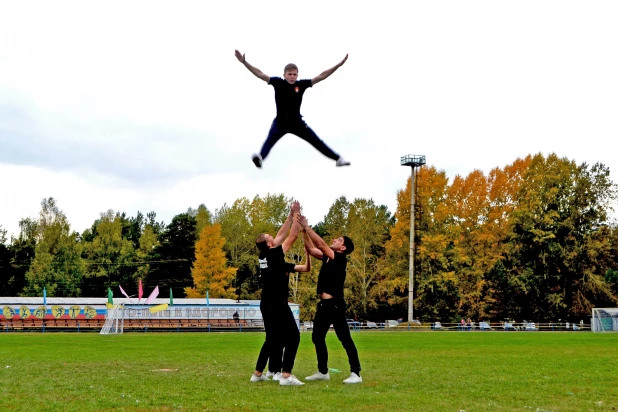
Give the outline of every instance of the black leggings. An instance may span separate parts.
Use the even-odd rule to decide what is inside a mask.
[[[333,160],[338,160],[340,156],[327,146],[307,124],[302,120],[288,124],[284,124],[275,118],[271,126],[268,136],[261,149],[260,154],[263,160],[267,157],[272,148],[285,134],[290,133],[296,135],[310,144],[324,155]]]
[[[359,374],[361,369],[358,353],[350,334],[349,326],[346,319],[346,311],[344,302],[333,299],[323,299],[318,304],[313,327],[312,340],[315,345],[319,371],[324,374],[328,373],[328,352],[325,340],[328,331],[331,324],[333,325],[336,335],[341,342],[347,354],[350,366],[350,371]]]

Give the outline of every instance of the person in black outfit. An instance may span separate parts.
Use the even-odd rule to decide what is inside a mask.
[[[309,143],[327,157],[336,161],[336,166],[347,166],[351,164],[327,146],[303,120],[300,111],[303,95],[306,90],[328,77],[346,62],[348,55],[338,64],[312,79],[298,80],[298,67],[294,64],[287,64],[284,69],[284,78],[276,77],[270,77],[246,61],[245,55],[235,49],[235,56],[247,69],[257,77],[274,87],[277,112],[276,117],[273,121],[268,135],[259,154],[253,154],[252,159],[257,168],[261,168],[264,160],[268,155],[273,146],[287,133],[292,133]]]
[[[346,319],[346,307],[344,299],[344,287],[347,264],[347,257],[354,249],[354,244],[348,236],[342,236],[334,239],[329,247],[325,241],[310,228],[304,216],[299,216],[298,220],[302,228],[305,246],[311,256],[321,259],[323,263],[318,276],[317,292],[319,299],[313,325],[312,340],[315,346],[318,364],[318,372],[305,378],[308,380],[330,380],[328,365],[328,352],[325,339],[330,326],[332,323],[336,334],[346,351],[350,366],[351,376],[342,382],[349,384],[361,383],[362,379],[360,375],[361,368],[357,350],[350,334],[349,326]]]
[[[311,268],[311,263],[307,250],[306,264],[300,265],[285,262],[285,254],[291,247],[296,240],[300,229],[300,225],[295,217],[300,212],[300,206],[298,202],[294,202],[291,208],[290,214],[274,239],[268,234],[260,234],[256,239],[256,246],[260,252],[259,257],[262,292],[260,307],[263,317],[266,337],[256,364],[256,369],[251,378],[252,382],[268,379],[262,372],[268,360],[270,372],[275,373],[274,380],[279,380],[279,384],[297,386],[304,384],[291,374],[300,341],[300,334],[295,320],[288,304],[288,279],[290,272],[308,272]],[[285,237],[289,229],[289,236]]]

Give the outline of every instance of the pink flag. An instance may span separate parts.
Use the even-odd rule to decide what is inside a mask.
[[[133,303],[130,298],[127,294],[123,289],[121,285],[119,285],[120,290],[123,295],[128,299],[130,303]]]
[[[139,279],[138,292],[138,303],[140,299],[141,301],[142,295],[143,297],[143,292],[142,283],[141,279]]]
[[[159,293],[159,289],[157,285],[146,301],[146,304],[150,304],[158,295]]]

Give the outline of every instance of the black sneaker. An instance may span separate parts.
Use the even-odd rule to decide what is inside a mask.
[[[253,154],[252,159],[253,162],[257,168],[261,168],[263,160],[260,154]]]

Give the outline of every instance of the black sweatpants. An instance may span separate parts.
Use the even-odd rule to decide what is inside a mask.
[[[299,330],[290,308],[287,303],[273,306],[264,305],[260,305],[261,310],[264,321],[266,333],[266,338],[259,355],[256,365],[256,370],[263,371],[268,359],[270,372],[291,372],[293,368],[300,341],[300,335]]]
[[[282,122],[275,118],[272,123],[268,136],[261,149],[260,154],[262,159],[266,159],[271,149],[285,134],[290,133],[296,135],[310,144],[324,155],[329,158],[336,161],[340,156],[324,143],[310,127],[302,120],[291,122]]]
[[[312,340],[315,346],[318,364],[318,370],[324,374],[328,373],[328,352],[325,340],[328,331],[331,324],[333,325],[336,335],[342,344],[347,354],[350,366],[350,371],[359,374],[361,369],[358,353],[350,333],[349,326],[346,319],[346,312],[345,303],[339,300],[333,299],[321,299],[318,304],[313,326]]]
[[[260,309],[262,316],[266,337],[259,354],[255,369],[258,371],[262,372],[266,366],[267,362],[269,366],[268,370],[273,373],[280,372],[281,364],[281,352],[278,356],[273,354],[273,357],[280,359],[273,364],[272,360],[269,361],[274,348],[276,338],[275,337],[273,329],[275,326],[274,321],[272,318],[272,309],[267,304],[260,302]]]

